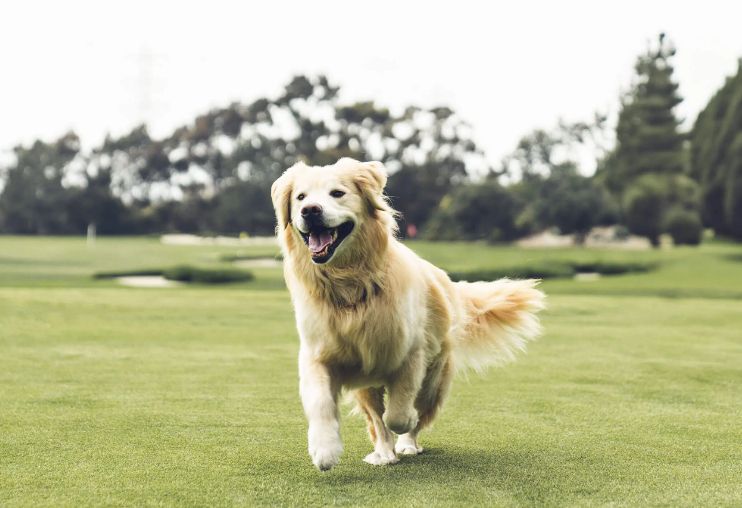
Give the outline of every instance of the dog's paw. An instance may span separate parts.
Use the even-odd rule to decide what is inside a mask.
[[[423,452],[423,448],[417,444],[416,439],[411,437],[407,433],[399,437],[395,446],[395,451],[397,454],[410,456],[417,455]]]
[[[363,460],[367,463],[373,465],[385,465],[394,464],[398,462],[399,460],[393,451],[389,450],[387,451],[375,451],[367,455]]]
[[[341,447],[340,450],[324,449],[319,449],[309,452],[313,463],[318,470],[323,471],[327,471],[339,463],[340,453],[342,449]]]
[[[395,450],[398,454],[408,456],[414,456],[422,453],[423,449],[422,447],[417,447],[405,445],[405,446],[396,445]]]
[[[416,426],[418,422],[418,412],[413,408],[409,408],[406,412],[396,411],[388,411],[384,413],[383,418],[384,422],[390,430],[399,435],[407,433],[413,430]]]
[[[325,431],[318,431],[314,432],[310,429],[309,436],[309,454],[314,465],[321,471],[326,471],[338,464],[343,448],[339,435],[333,432]]]

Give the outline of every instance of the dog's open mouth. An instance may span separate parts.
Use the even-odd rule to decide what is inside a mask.
[[[312,226],[308,233],[300,232],[301,235],[310,252],[313,262],[320,264],[327,262],[333,255],[335,251],[345,238],[350,234],[354,227],[353,221],[348,221],[334,228],[329,228],[322,226]]]

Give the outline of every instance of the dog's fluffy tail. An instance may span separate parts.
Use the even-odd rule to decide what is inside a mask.
[[[458,331],[454,351],[454,356],[457,368],[467,367],[480,371],[488,366],[502,364],[514,359],[517,352],[524,350],[527,342],[537,337],[542,330],[536,313],[545,307],[545,294],[536,288],[539,280],[514,280],[502,279],[494,282],[459,282],[455,284],[463,306],[463,321]]]

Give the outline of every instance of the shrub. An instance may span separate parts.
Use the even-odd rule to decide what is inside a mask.
[[[244,282],[252,280],[254,277],[252,273],[248,271],[232,268],[199,268],[186,265],[180,265],[163,271],[163,276],[167,279],[176,281],[209,284],[217,284],[237,282]]]
[[[461,272],[450,272],[449,275],[453,281],[486,281],[495,280],[506,277],[515,279],[534,278],[540,279],[563,278],[568,278],[574,276],[576,270],[567,264],[554,263],[550,265],[530,266],[521,266],[509,267],[498,269],[483,269]]]
[[[635,234],[647,237],[654,246],[659,246],[659,237],[662,232],[662,220],[667,196],[667,192],[663,180],[655,175],[646,175],[637,179],[635,183],[627,190],[624,199],[624,208],[626,224],[630,231]]]
[[[587,234],[594,226],[612,224],[617,221],[617,205],[605,189],[598,185],[592,178],[579,175],[571,165],[552,169],[551,174],[544,180],[534,185],[538,187],[538,199],[534,200],[530,206],[534,207],[534,214],[539,225],[539,230],[554,226],[558,228],[562,234],[574,234],[577,240],[581,243]]]
[[[109,271],[97,272],[93,274],[93,279],[105,279],[122,277],[135,276],[159,276],[163,274],[163,269],[142,269],[138,270],[118,271]]]
[[[450,278],[455,281],[489,281],[507,277],[514,279],[534,278],[539,279],[572,278],[576,273],[598,273],[602,275],[617,275],[629,273],[640,273],[649,271],[657,267],[655,263],[595,261],[593,262],[557,262],[537,265],[508,267],[499,269],[483,269],[460,272],[449,272]]]
[[[698,245],[701,241],[703,233],[703,226],[699,214],[696,212],[680,208],[673,208],[666,214],[665,221],[665,229],[671,236],[675,244]]]
[[[118,271],[98,272],[92,275],[94,279],[103,279],[134,276],[162,276],[167,279],[176,281],[209,284],[218,284],[236,282],[244,282],[253,280],[254,276],[251,272],[243,270],[231,268],[198,268],[186,265],[182,265],[164,269],[147,269],[123,271]]]
[[[421,233],[422,238],[447,241],[458,240],[484,240],[492,243],[514,240],[519,234],[516,224],[516,219],[522,207],[512,193],[494,180],[488,180],[481,183],[463,185],[453,190],[442,199]]]
[[[602,275],[618,275],[630,273],[642,273],[650,271],[656,268],[656,263],[626,262],[595,261],[597,262],[581,262],[572,264],[576,272],[581,273],[598,273]]]

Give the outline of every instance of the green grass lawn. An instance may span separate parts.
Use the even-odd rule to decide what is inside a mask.
[[[344,454],[339,466],[326,474],[315,471],[306,452],[306,428],[298,397],[296,365],[297,341],[289,298],[277,268],[255,269],[255,281],[224,286],[191,286],[168,289],[132,289],[90,277],[95,271],[149,268],[188,263],[200,266],[229,266],[220,256],[246,252],[236,247],[173,247],[145,238],[101,239],[89,250],[82,239],[0,237],[0,506],[177,505],[369,505],[376,506],[519,505],[741,506],[742,498],[742,247],[715,242],[699,248],[637,253],[572,249],[530,250],[482,245],[411,243],[425,257],[449,270],[510,266],[553,260],[640,260],[660,263],[656,271],[583,282],[568,280],[546,281],[550,309],[544,313],[545,335],[515,365],[456,380],[448,404],[432,429],[423,434],[424,454],[382,469],[367,465],[360,459],[371,450],[361,418],[343,413]],[[272,257],[271,247],[257,250]]]

